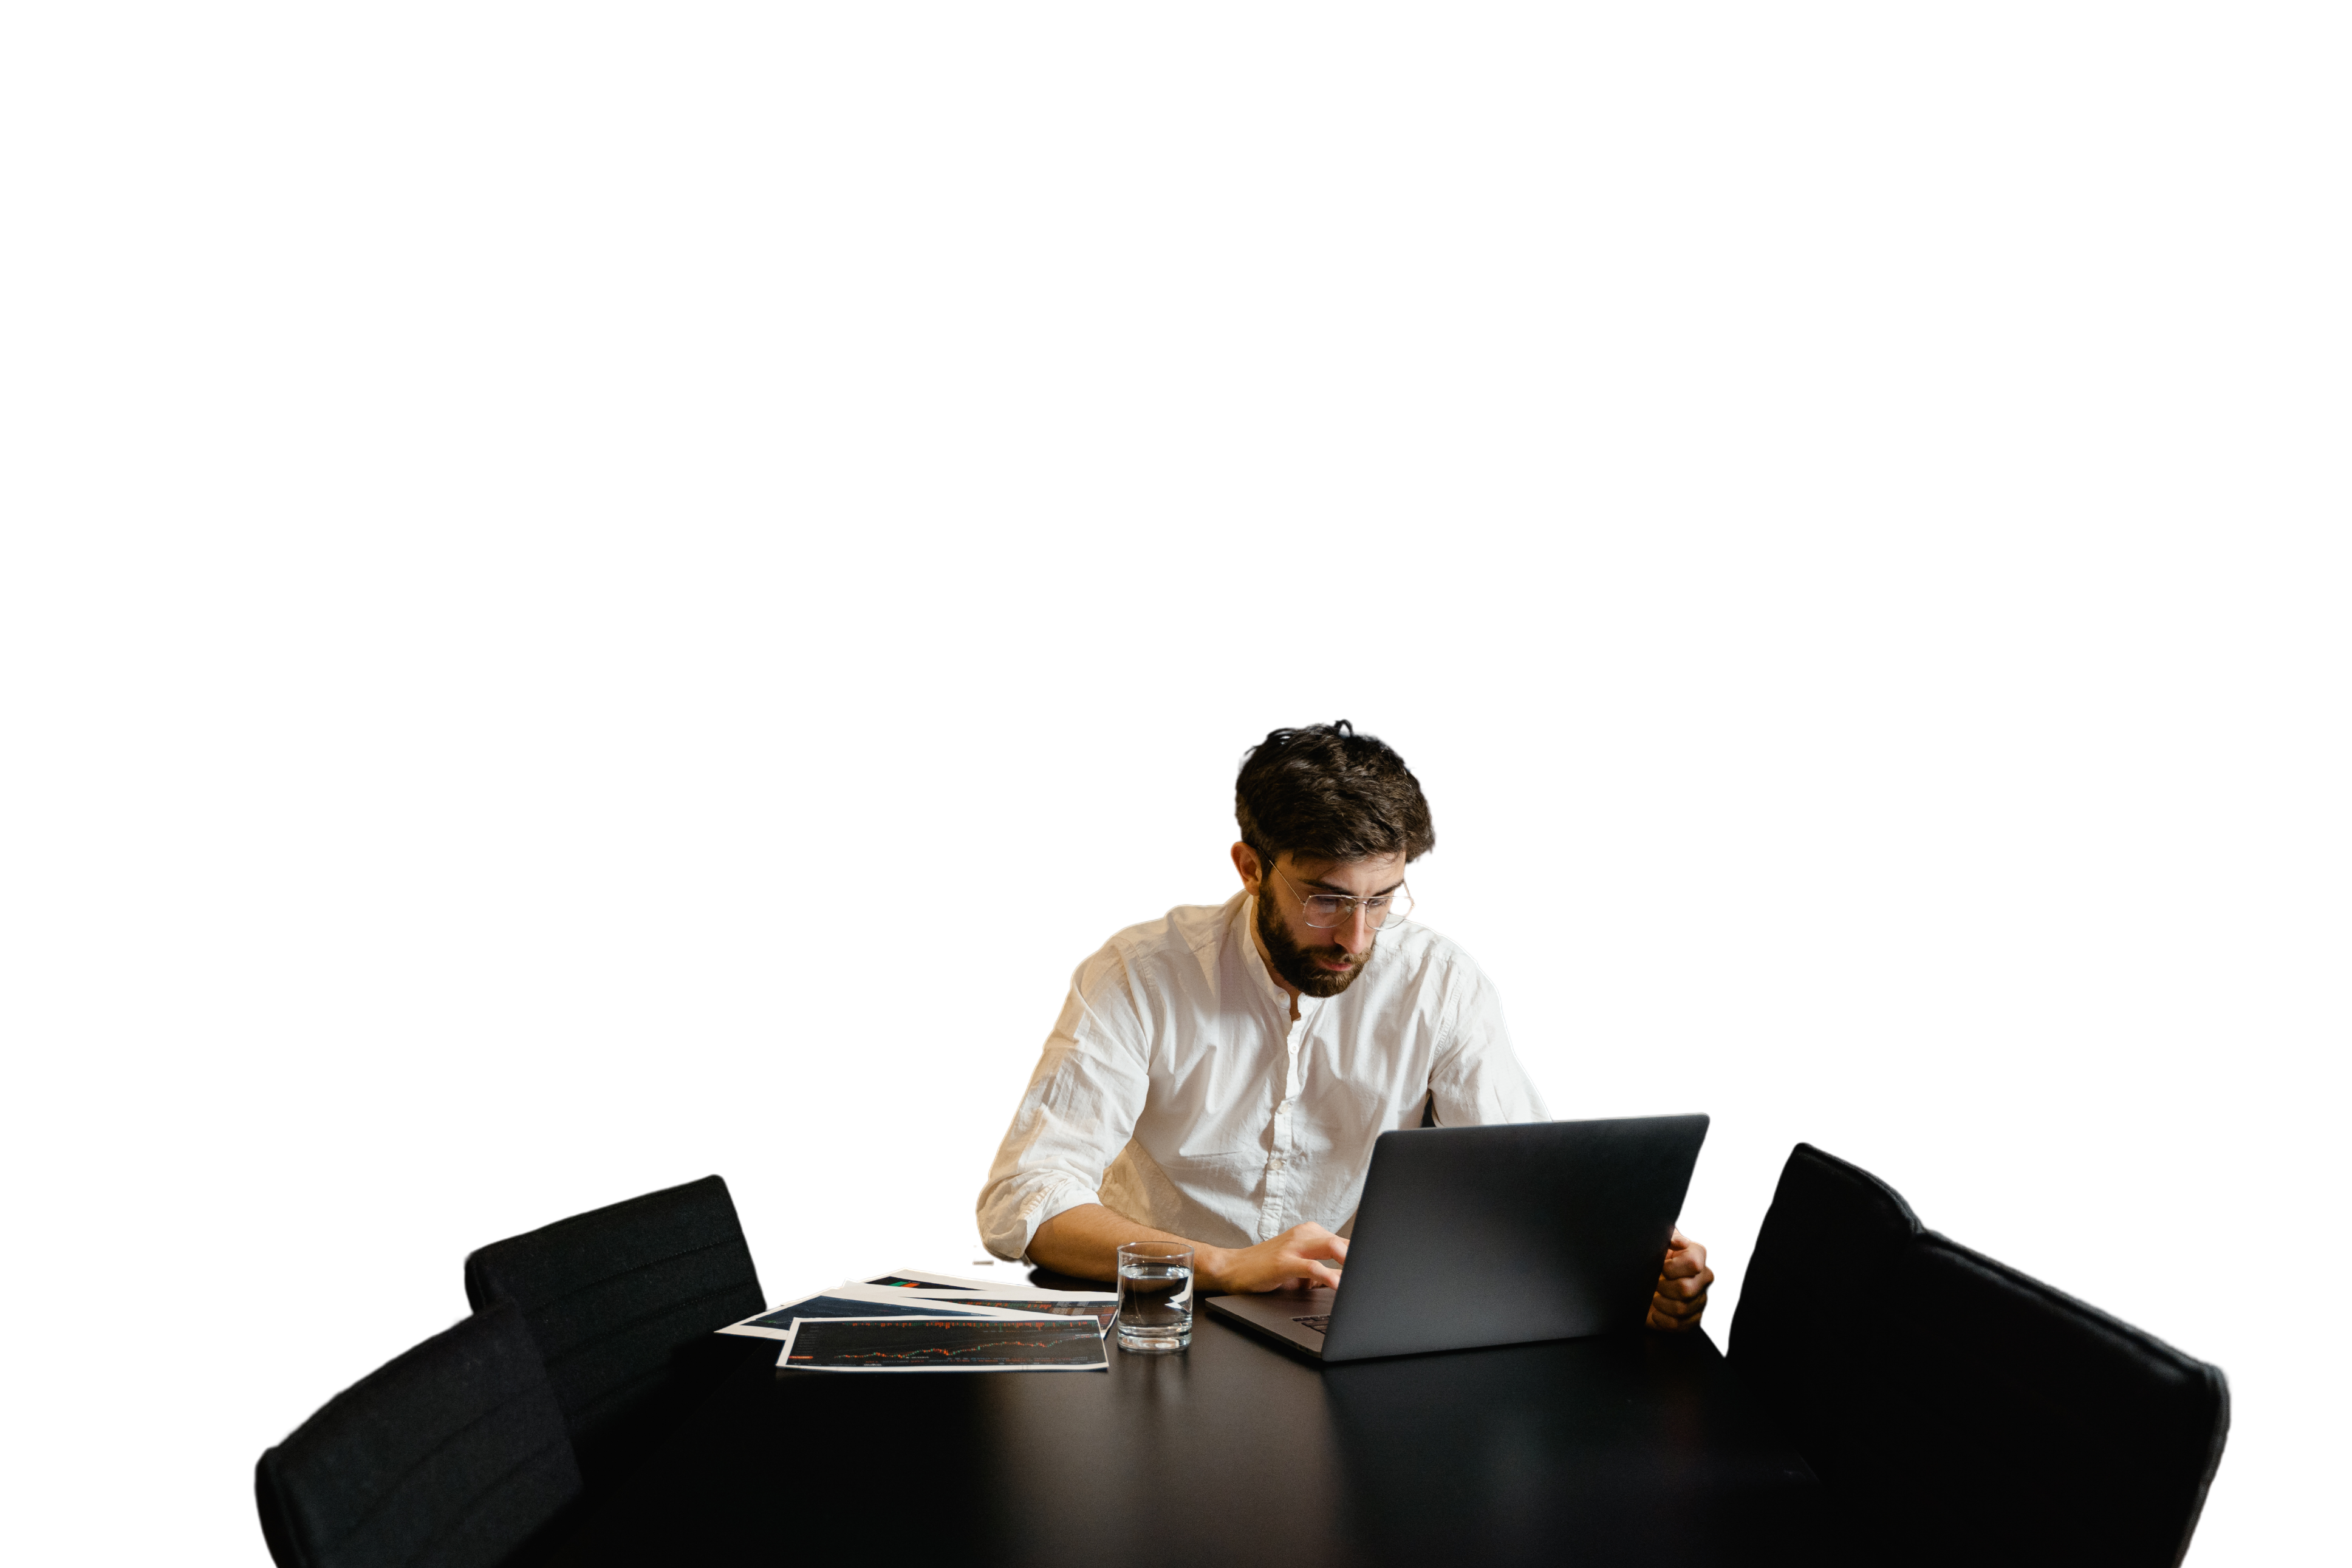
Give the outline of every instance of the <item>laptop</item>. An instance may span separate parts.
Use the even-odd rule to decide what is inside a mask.
[[[1341,1289],[1297,1290],[1204,1298],[1210,1314],[1329,1362],[1592,1335],[1641,1325],[1710,1119],[1697,1115],[1391,1131],[1378,1137],[1355,1222]]]

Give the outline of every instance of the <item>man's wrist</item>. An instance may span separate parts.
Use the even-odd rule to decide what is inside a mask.
[[[1196,1246],[1194,1259],[1194,1287],[1223,1291],[1225,1287],[1225,1271],[1231,1254],[1229,1249],[1205,1246]]]

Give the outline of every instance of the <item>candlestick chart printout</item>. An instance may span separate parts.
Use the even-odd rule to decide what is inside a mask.
[[[1002,1280],[992,1281],[919,1269],[898,1270],[865,1282],[877,1286],[892,1286],[929,1291],[940,1290],[985,1291],[1003,1289],[1009,1281]]]
[[[868,1319],[893,1315],[935,1321],[952,1310],[927,1301],[890,1302],[843,1297],[827,1292],[803,1299],[717,1332],[767,1337],[785,1338],[794,1320],[808,1318],[840,1317]]]
[[[1000,1371],[1066,1371],[1108,1370],[1104,1340],[1092,1318],[1017,1321],[895,1318],[803,1319],[796,1322],[778,1363],[780,1367],[829,1372]]]
[[[1115,1297],[1104,1301],[1092,1301],[1003,1296],[971,1298],[975,1304],[1009,1311],[1066,1317],[1092,1319],[1101,1333],[1108,1333],[1118,1312],[1118,1302]]]

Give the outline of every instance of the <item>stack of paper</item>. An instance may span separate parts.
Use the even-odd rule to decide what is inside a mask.
[[[1104,1340],[1115,1318],[1118,1299],[1113,1293],[1061,1291],[984,1282],[922,1270],[901,1270],[862,1281],[853,1281],[729,1326],[719,1333],[782,1340],[778,1365],[798,1369],[846,1372],[1048,1371],[1108,1369]]]

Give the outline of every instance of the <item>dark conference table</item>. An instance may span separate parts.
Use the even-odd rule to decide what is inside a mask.
[[[1703,1336],[1644,1333],[1322,1366],[1199,1313],[1189,1352],[1155,1357],[1110,1352],[1109,1372],[852,1375],[777,1370],[775,1341],[725,1341],[732,1364],[707,1399],[639,1471],[580,1521],[551,1559],[561,1565],[802,1563],[824,1551],[909,1563],[1276,1564],[1622,1563],[1664,1568],[1819,1561],[1821,1490]]]

